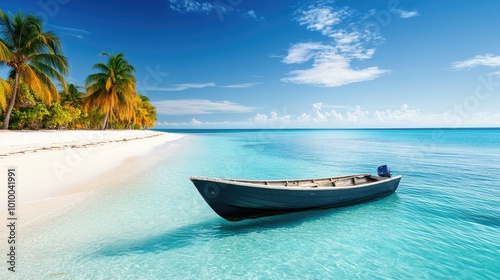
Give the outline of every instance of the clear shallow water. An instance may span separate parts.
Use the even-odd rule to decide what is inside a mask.
[[[500,130],[324,130],[299,131],[249,131],[190,134],[181,149],[174,150],[166,161],[141,172],[141,176],[120,179],[114,187],[99,190],[65,215],[21,228],[18,270],[16,276],[20,279],[160,279],[281,278],[348,279],[435,279],[439,278],[468,279],[500,279]],[[300,213],[231,223],[217,216],[205,203],[188,178],[196,175],[256,179],[271,179],[332,176],[367,172],[374,173],[377,165],[388,164],[395,174],[403,174],[403,179],[396,193],[382,200],[344,208]]]

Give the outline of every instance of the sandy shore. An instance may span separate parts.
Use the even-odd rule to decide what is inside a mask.
[[[7,197],[7,169],[14,166],[17,171],[17,189],[16,194],[17,204],[25,220],[31,220],[43,214],[66,205],[75,203],[86,191],[112,183],[114,178],[130,174],[140,159],[148,156],[155,148],[168,142],[180,139],[183,135],[150,131],[135,131],[126,130],[122,131],[8,131],[0,132],[0,182],[4,182],[4,186],[0,188],[0,211],[5,212]]]

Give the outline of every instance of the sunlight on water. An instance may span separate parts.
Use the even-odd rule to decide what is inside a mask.
[[[191,134],[182,149],[175,150],[165,162],[143,172],[144,176],[118,180],[115,186],[100,190],[66,214],[23,229],[21,243],[19,273],[20,279],[175,279],[263,278],[396,279],[414,278],[500,279],[500,130],[445,130],[440,138],[435,130],[340,130],[335,131],[258,131],[233,133]],[[217,216],[206,204],[189,180],[189,176],[206,176],[257,179],[272,179],[333,176],[357,173],[374,173],[377,165],[390,165],[394,173],[404,175],[397,193],[380,200],[345,208],[315,211],[230,223]]]

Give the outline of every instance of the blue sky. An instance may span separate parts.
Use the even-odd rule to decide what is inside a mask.
[[[349,0],[340,1],[183,0],[116,1],[42,0],[38,1],[2,1],[0,8],[13,13],[19,10],[37,14],[46,21],[45,29],[53,31],[60,36],[70,62],[71,82],[82,85],[95,63],[105,61],[100,52],[123,52],[131,64],[135,65],[139,92],[149,96],[158,110],[158,127],[183,128],[259,127],[264,128],[307,127],[441,127],[500,126],[500,16],[500,2],[484,0],[474,1],[413,1],[395,0],[373,1]]]

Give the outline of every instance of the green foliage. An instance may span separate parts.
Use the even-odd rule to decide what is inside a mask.
[[[84,125],[86,124],[81,122],[85,120],[82,118],[82,111],[81,109],[77,107],[73,107],[73,106],[69,104],[65,104],[63,107],[63,111],[64,109],[69,115],[71,119],[66,125],[66,128],[71,129],[82,128],[77,126],[80,126]]]
[[[21,80],[19,84],[18,95],[16,99],[15,106],[14,106],[16,109],[28,107],[33,107],[39,102],[41,102],[39,98],[37,98],[33,90],[29,89],[29,87]]]
[[[101,126],[103,122],[105,116],[102,112],[101,113],[99,108],[95,108],[90,112],[86,113],[89,117],[89,128],[92,129],[99,129]]]
[[[97,129],[104,128],[127,129],[140,129],[153,127],[156,120],[156,109],[145,95],[136,94],[135,68],[125,59],[124,53],[114,54],[102,53],[107,59],[106,63],[96,63],[93,68],[96,72],[88,76],[85,88],[74,84],[66,84],[63,75],[68,74],[68,61],[62,53],[60,40],[54,33],[43,31],[44,24],[40,18],[32,14],[17,13],[13,15],[0,10],[0,67],[6,66],[11,69],[8,78],[0,77],[0,124],[3,129]],[[59,81],[59,91],[52,82]]]
[[[13,109],[11,116],[11,122],[10,124],[13,129],[33,129],[35,130],[43,128],[43,121],[45,117],[49,116],[50,113],[45,104],[41,103],[37,103],[32,107],[26,107],[19,109]]]
[[[59,92],[61,99],[62,102],[79,103],[81,103],[84,98],[85,98],[86,93],[79,90],[83,88],[84,87],[79,86],[69,83],[66,90],[63,90]]]
[[[44,123],[47,127],[48,128],[57,128],[66,127],[73,119],[72,115],[71,115],[70,111],[66,110],[62,107],[60,103],[54,102],[50,108],[49,113]]]

